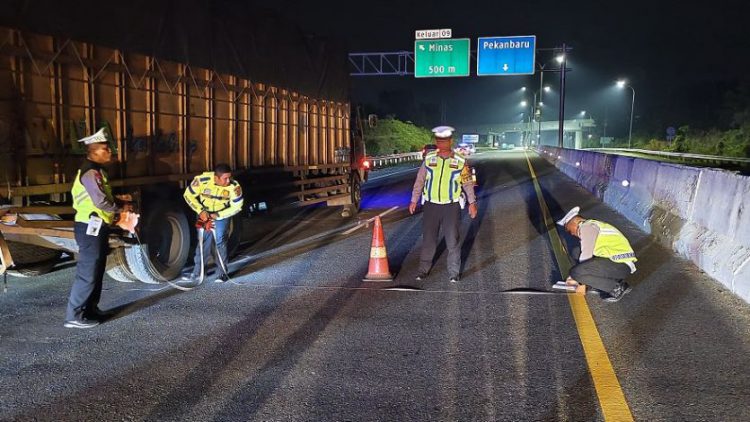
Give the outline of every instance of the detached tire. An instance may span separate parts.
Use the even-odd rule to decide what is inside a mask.
[[[17,242],[7,241],[8,247],[14,262],[15,266],[12,270],[8,270],[8,274],[17,277],[30,277],[42,275],[50,272],[59,261],[63,251]]]
[[[144,283],[155,284],[173,280],[179,276],[186,262],[190,252],[191,229],[187,219],[180,207],[169,203],[158,205],[148,213],[146,220],[140,231],[142,246],[137,245],[124,249],[124,256],[128,269],[136,279]]]
[[[119,282],[130,283],[134,282],[138,280],[128,268],[125,255],[124,248],[116,248],[108,258],[108,262],[106,274],[110,277]]]

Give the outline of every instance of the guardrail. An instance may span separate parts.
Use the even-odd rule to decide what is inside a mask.
[[[398,154],[392,154],[383,156],[373,157],[367,157],[367,159],[370,163],[370,168],[373,169],[383,167],[390,165],[396,164],[407,161],[417,161],[423,159],[421,150],[418,152],[413,152]]]
[[[634,152],[642,154],[667,157],[673,158],[677,158],[683,161],[688,161],[688,160],[719,164],[725,163],[750,165],[750,158],[717,156],[687,153],[681,153],[662,151],[656,151],[639,149],[617,148],[589,148],[585,150],[604,152]]]

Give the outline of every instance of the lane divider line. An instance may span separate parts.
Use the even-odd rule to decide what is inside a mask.
[[[568,298],[582,345],[605,421],[634,421],[633,417],[602,340],[597,328],[589,307],[583,295],[569,294]],[[563,279],[567,278],[571,266],[570,262],[543,196],[540,185],[526,151],[524,152],[542,213],[545,226],[548,232],[556,260]]]

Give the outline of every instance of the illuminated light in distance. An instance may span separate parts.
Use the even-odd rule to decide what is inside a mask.
[[[623,185],[621,186],[628,187],[630,183],[628,180],[622,180],[621,184]]]

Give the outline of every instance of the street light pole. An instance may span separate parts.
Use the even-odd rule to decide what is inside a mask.
[[[539,118],[538,123],[537,140],[538,146],[541,145],[541,130],[542,116],[542,112],[541,107],[537,106],[539,109]],[[543,81],[544,69],[544,65],[541,66],[540,78],[539,95],[540,95],[539,102],[543,102]],[[536,114],[534,116],[536,119]]]
[[[622,89],[626,87],[626,86],[632,90],[631,112],[630,117],[629,133],[628,142],[628,148],[630,149],[632,146],[632,130],[634,110],[635,90],[632,85],[628,84],[626,80],[622,79],[622,80],[617,81],[617,86]]]
[[[634,110],[635,92],[634,88],[630,85],[627,86],[632,90],[631,112],[630,119],[629,133],[628,144],[628,149],[632,148],[631,142],[632,138],[633,116]]]
[[[560,70],[560,89],[559,112],[558,142],[558,147],[563,149],[564,145],[563,139],[564,133],[564,115],[565,93],[567,50],[567,46],[563,42],[561,51]]]

